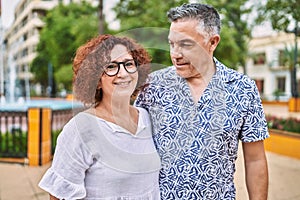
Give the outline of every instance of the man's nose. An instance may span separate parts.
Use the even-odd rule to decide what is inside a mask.
[[[177,45],[176,45],[172,48],[171,49],[171,53],[172,57],[177,57],[175,58],[179,57],[182,57],[183,56],[182,51],[182,49]]]

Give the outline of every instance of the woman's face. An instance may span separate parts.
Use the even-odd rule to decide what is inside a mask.
[[[128,52],[127,48],[123,45],[117,44],[119,45],[115,45],[110,54],[111,60],[110,64],[106,65],[105,68],[106,73],[103,73],[101,80],[101,86],[103,93],[103,98],[109,97],[113,98],[126,97],[130,98],[131,95],[134,91],[136,87],[138,79],[138,71],[134,68],[138,66],[136,66],[132,56]],[[116,70],[118,70],[117,74],[113,75]],[[127,69],[126,71],[125,66]]]

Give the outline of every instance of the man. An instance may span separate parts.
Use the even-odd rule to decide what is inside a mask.
[[[135,104],[146,108],[150,113],[153,125],[153,137],[162,161],[162,168],[160,172],[160,186],[162,199],[210,199],[230,200],[235,199],[236,193],[234,183],[235,162],[237,157],[239,139],[242,143],[246,174],[246,183],[250,200],[266,200],[268,188],[268,172],[263,140],[269,136],[267,129],[266,122],[259,94],[254,82],[246,76],[226,67],[212,55],[220,40],[220,18],[218,13],[212,6],[201,4],[183,4],[183,5],[169,10],[168,17],[171,22],[169,36],[170,52],[172,61],[174,65],[163,70],[154,72],[149,79],[149,84],[138,97]]]

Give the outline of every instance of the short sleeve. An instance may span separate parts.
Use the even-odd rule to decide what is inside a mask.
[[[39,183],[39,187],[46,191],[52,195],[58,198],[65,199],[81,199],[85,197],[86,193],[84,185],[85,172],[93,162],[92,154],[88,150],[85,145],[82,141],[76,127],[75,120],[70,120],[63,129],[59,136],[58,136],[56,148],[53,159],[52,165],[46,172]]]
[[[268,129],[267,127],[267,123],[264,112],[262,104],[256,85],[252,81],[253,91],[252,95],[252,99],[250,102],[247,114],[242,129],[241,138],[242,142],[253,142],[261,140],[263,140],[269,137]]]

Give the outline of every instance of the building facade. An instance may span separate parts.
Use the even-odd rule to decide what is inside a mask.
[[[253,37],[249,43],[249,54],[248,58],[246,62],[246,72],[248,76],[256,82],[258,88],[261,95],[262,99],[267,100],[273,100],[288,101],[292,94],[292,89],[291,85],[292,81],[291,76],[291,68],[294,64],[294,59],[290,56],[294,56],[295,44],[295,35],[290,33],[278,32],[272,32],[271,34],[259,37]],[[297,74],[298,92],[300,83],[299,84],[300,77],[298,72]],[[300,41],[298,37],[298,47],[300,43]],[[299,62],[297,69],[299,72]]]
[[[12,25],[5,31],[4,38],[4,46],[5,50],[3,62],[5,78],[5,96],[28,96],[29,90],[28,86],[29,80],[33,77],[29,72],[29,66],[32,61],[36,56],[36,48],[39,41],[39,33],[42,28],[44,24],[41,18],[46,14],[47,10],[51,9],[58,4],[58,1],[26,0],[20,0],[16,7],[14,11],[14,20]],[[7,94],[12,92],[15,94]],[[12,102],[15,99],[11,99]]]
[[[79,2],[83,0],[20,0],[14,11],[14,20],[12,25],[5,31],[3,39],[4,49],[3,60],[4,82],[5,88],[4,95],[6,95],[9,91],[13,89],[16,96],[28,96],[29,90],[29,80],[33,77],[29,69],[31,63],[37,55],[36,49],[39,42],[39,35],[40,31],[44,25],[42,18],[46,15],[47,11],[55,7],[60,3],[67,4],[73,2]],[[10,79],[15,78],[15,81]]]

